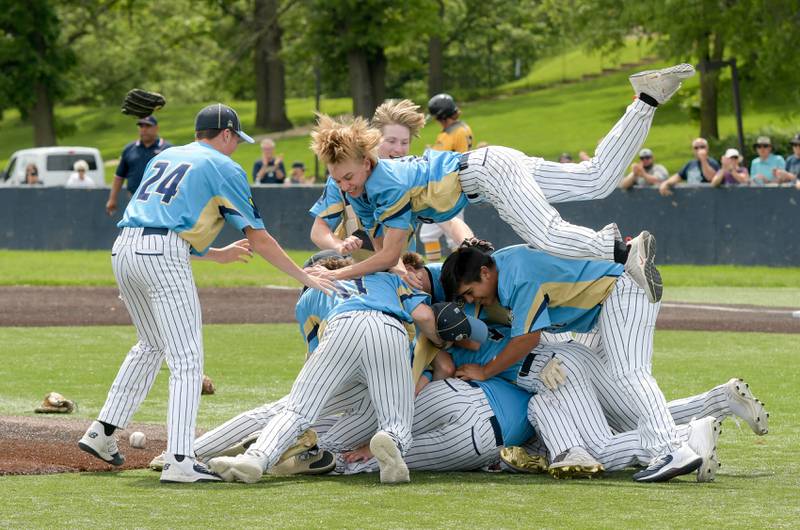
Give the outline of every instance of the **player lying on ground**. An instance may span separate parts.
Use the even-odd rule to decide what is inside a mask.
[[[379,160],[375,151],[381,135],[360,119],[339,122],[322,115],[312,135],[312,149],[327,167],[340,189],[349,195],[348,199],[366,229],[370,230],[380,223],[386,232],[375,255],[362,262],[332,273],[332,279],[345,279],[391,268],[397,264],[408,236],[408,229],[416,219],[423,222],[449,221],[470,202],[490,202],[502,217],[527,243],[560,257],[611,260],[622,263],[652,301],[660,300],[662,287],[654,262],[655,239],[636,239],[630,248],[625,245],[615,224],[610,224],[599,232],[564,222],[550,203],[600,198],[609,195],[616,188],[626,166],[645,140],[657,105],[667,100],[680,86],[681,80],[693,74],[691,65],[679,65],[667,69],[631,75],[631,81],[638,98],[598,146],[594,158],[581,164],[559,164],[545,161],[505,147],[486,147],[464,154],[429,151],[425,158],[402,162]],[[452,234],[458,242],[471,234]]]
[[[332,286],[327,280],[315,278],[296,266],[266,230],[252,199],[245,171],[229,157],[241,141],[253,142],[241,129],[238,115],[229,107],[218,103],[202,109],[195,118],[196,141],[188,145],[171,148],[154,157],[145,169],[145,179],[130,202],[118,227],[122,229],[112,248],[112,264],[121,295],[137,331],[138,342],[129,351],[112,385],[104,406],[79,443],[81,449],[113,465],[122,465],[125,461],[118,449],[114,430],[125,428],[147,395],[164,360],[170,368],[166,465],[161,477],[161,482],[191,482],[220,479],[194,460],[192,449],[203,375],[203,349],[200,307],[189,256],[197,255],[220,262],[234,261],[253,251],[306,286],[327,290]],[[245,233],[249,245],[235,244],[223,249],[208,249],[226,221]]]

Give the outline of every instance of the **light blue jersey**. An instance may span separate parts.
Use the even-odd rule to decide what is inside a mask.
[[[465,364],[477,364],[483,366],[487,364],[495,358],[507,345],[511,337],[511,328],[498,325],[490,324],[488,338],[480,347],[479,351],[474,351],[458,347],[453,347],[448,350],[452,357],[456,367]],[[495,376],[512,382],[516,382],[523,360],[521,360]],[[471,306],[467,306],[463,311],[467,314],[473,314]]]
[[[558,258],[525,245],[518,245],[498,250],[492,254],[498,270],[498,300],[500,305],[511,310],[512,338],[536,331],[559,332],[569,331],[588,332],[594,327],[603,303],[613,289],[624,269],[622,265],[605,261],[581,260]]]
[[[139,227],[166,228],[177,233],[191,245],[193,253],[203,255],[222,229],[226,220],[242,232],[247,226],[256,229],[264,229],[264,225],[258,210],[253,202],[246,174],[242,168],[229,157],[201,141],[168,149],[155,156],[147,165],[142,182],[126,208],[123,219],[118,223],[118,227]]]
[[[319,336],[324,329],[324,325],[327,321],[328,315],[335,304],[340,300],[333,296],[329,296],[321,291],[314,289],[307,289],[303,293],[297,303],[295,309],[295,317],[300,328],[300,332],[307,346],[307,352],[310,353],[314,351],[318,345],[319,341]]]
[[[483,390],[500,426],[503,437],[504,446],[517,446],[521,445],[533,437],[535,432],[527,417],[528,402],[531,398],[531,394],[501,378],[494,377],[487,380],[473,382]]]
[[[442,263],[430,263],[425,265],[425,267],[431,286],[431,303],[446,302],[447,300],[445,294],[443,285],[441,281],[441,277]]]

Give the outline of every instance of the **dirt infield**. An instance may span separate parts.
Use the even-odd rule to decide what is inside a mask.
[[[115,325],[128,325],[131,321],[115,287],[79,288],[75,287],[0,287],[0,326]],[[660,329],[800,333],[800,319],[792,318],[792,309],[716,304],[697,304],[666,302],[662,304],[657,324]],[[204,323],[294,323],[294,305],[300,292],[294,289],[254,288],[211,288],[199,289]]]

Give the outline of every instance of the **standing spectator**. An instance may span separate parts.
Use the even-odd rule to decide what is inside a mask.
[[[620,184],[620,188],[624,189],[628,189],[634,186],[641,187],[658,186],[670,176],[667,170],[662,164],[655,164],[653,153],[651,149],[645,148],[639,152],[639,162],[633,164],[631,173],[624,177]]]
[[[40,186],[44,183],[38,178],[38,169],[36,165],[31,163],[26,166],[25,173],[25,179],[24,184],[27,185]]]
[[[77,160],[73,166],[74,171],[67,180],[65,187],[72,188],[94,188],[96,185],[92,178],[87,175],[89,167],[88,163],[84,160]]]
[[[312,184],[314,179],[305,175],[305,164],[301,161],[295,161],[291,167],[290,178],[286,180],[286,184],[297,185],[303,185]]]
[[[283,155],[274,158],[275,142],[268,138],[261,141],[262,156],[261,159],[255,162],[253,168],[253,175],[254,183],[259,184],[283,184],[286,177],[285,167],[283,163]]]
[[[739,151],[734,148],[728,148],[721,160],[722,166],[717,172],[711,182],[712,187],[718,187],[724,184],[725,186],[742,185],[748,184],[750,180],[749,174],[746,168],[741,165],[741,157]]]
[[[776,170],[778,178],[783,182],[788,182],[795,181],[800,190],[800,180],[798,180],[798,176],[800,173],[800,132],[792,138],[791,143],[793,154],[786,158],[785,169]]]
[[[112,185],[106,207],[106,212],[110,217],[117,209],[117,200],[124,181],[127,180],[127,190],[130,196],[135,193],[141,182],[146,166],[152,158],[173,145],[159,137],[159,128],[157,119],[153,116],[148,116],[137,120],[139,139],[126,145],[122,152]]]
[[[781,179],[777,174],[777,170],[781,170],[785,168],[785,161],[782,156],[772,153],[772,148],[771,139],[766,136],[759,136],[754,146],[759,156],[753,159],[751,163],[750,173],[752,177],[753,184],[758,185],[762,185],[770,183],[780,183]]]
[[[690,185],[696,185],[711,182],[720,168],[720,164],[713,158],[709,156],[708,149],[708,142],[703,138],[696,138],[692,143],[692,148],[694,152],[694,158],[686,163],[680,171],[661,183],[659,189],[660,194],[664,196],[668,196],[672,194],[671,188],[675,185],[683,181]]]

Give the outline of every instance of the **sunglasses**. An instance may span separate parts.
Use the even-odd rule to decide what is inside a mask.
[[[640,157],[640,160],[647,160],[652,159],[652,156],[644,156]]]
[[[693,146],[694,151],[695,150],[702,149],[706,149],[709,147],[706,145],[695,145],[697,146]]]

